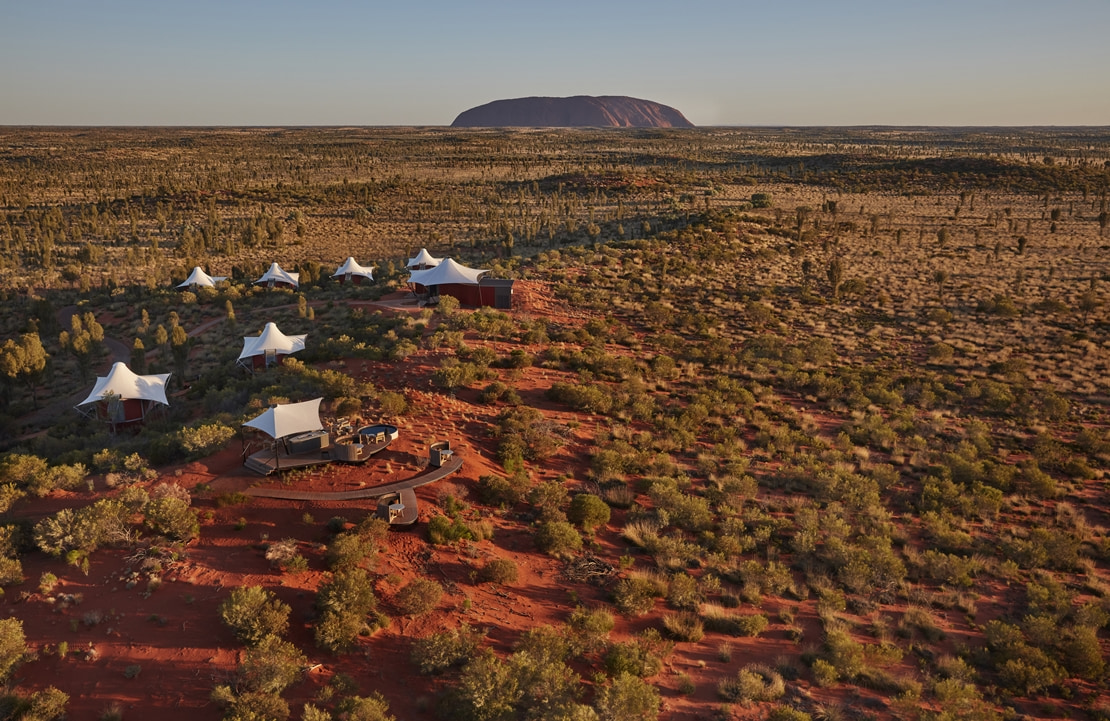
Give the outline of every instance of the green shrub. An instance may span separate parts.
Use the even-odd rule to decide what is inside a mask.
[[[552,521],[541,524],[537,529],[534,538],[537,548],[542,551],[551,555],[559,557],[568,556],[580,550],[582,546],[582,540],[577,530],[570,524],[564,521]]]
[[[189,506],[188,502],[177,497],[167,496],[160,498],[155,498],[146,505],[144,511],[144,524],[154,532],[175,540],[186,541],[191,540],[199,535],[199,521],[195,512]]]
[[[28,654],[26,646],[26,642],[21,621],[15,618],[0,619],[0,681],[7,681],[15,669],[26,659]]]
[[[740,669],[734,677],[723,680],[718,686],[718,694],[723,698],[729,701],[746,703],[754,701],[759,702],[772,701],[782,697],[785,692],[785,683],[780,673],[758,663],[757,665],[748,665]]]
[[[416,578],[398,591],[393,600],[394,604],[402,614],[412,616],[423,615],[433,610],[442,598],[444,591],[442,586],[434,580],[423,578]]]
[[[233,631],[240,642],[250,646],[256,645],[269,636],[283,636],[288,626],[288,620],[291,610],[289,606],[276,598],[273,593],[259,586],[233,588],[229,597],[222,602],[218,609],[221,620]]]
[[[490,559],[478,573],[478,581],[499,584],[514,583],[518,577],[518,569],[516,563],[508,559]]]
[[[419,667],[421,674],[438,674],[455,665],[466,662],[474,655],[485,635],[464,623],[459,629],[446,631],[414,641],[411,656],[412,661]]]
[[[690,642],[699,642],[704,636],[704,624],[696,614],[690,613],[683,613],[679,614],[669,614],[663,617],[663,624],[668,633],[676,640]]]
[[[567,513],[568,521],[582,527],[584,531],[592,534],[596,528],[609,522],[611,512],[609,507],[600,497],[586,493],[575,495],[571,502]]]
[[[266,637],[248,650],[239,668],[239,676],[242,687],[254,692],[277,694],[300,678],[307,663],[307,659],[296,646],[273,635]]]
[[[609,684],[601,687],[597,692],[594,706],[599,721],[653,721],[658,718],[661,704],[659,692],[647,682],[633,674],[622,673],[615,676]]]

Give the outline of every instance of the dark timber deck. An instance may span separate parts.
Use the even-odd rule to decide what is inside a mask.
[[[354,452],[352,444],[339,444],[308,453],[298,454],[289,454],[283,449],[269,449],[252,454],[244,461],[244,465],[251,471],[264,475],[269,475],[275,472],[328,464],[333,462],[362,463],[391,444],[392,438],[387,437],[384,441],[362,445],[360,450]]]
[[[431,468],[424,473],[406,480],[374,487],[342,492],[319,492],[301,491],[278,488],[253,487],[242,491],[245,495],[257,497],[291,500],[320,501],[335,501],[374,498],[408,489],[412,489],[438,481],[458,471],[463,465],[462,457],[454,456],[451,460],[439,467]]]

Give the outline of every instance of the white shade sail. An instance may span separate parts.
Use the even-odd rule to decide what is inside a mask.
[[[117,397],[122,400],[142,399],[168,405],[166,394],[166,383],[171,374],[137,375],[123,362],[115,362],[106,377],[98,377],[92,391],[87,398],[77,405],[84,405]]]
[[[477,285],[482,274],[489,272],[488,270],[470,268],[462,265],[447,257],[438,266],[429,269],[412,271],[409,279],[409,283],[416,283],[426,286],[449,284],[456,284]]]
[[[276,440],[288,436],[311,431],[321,430],[323,426],[319,416],[319,408],[322,398],[318,398],[304,402],[279,405],[273,407],[242,425],[246,427],[250,427],[263,431]]]
[[[438,258],[434,257],[428,252],[426,248],[422,248],[416,256],[408,260],[406,267],[411,268],[422,266],[432,267],[437,266],[443,261],[443,258]]]
[[[362,266],[355,261],[353,257],[348,258],[331,277],[343,277],[347,275],[364,277],[373,281],[372,272],[372,268]]]
[[[238,360],[263,355],[269,352],[286,355],[292,354],[304,349],[307,334],[288,336],[281,332],[274,322],[268,322],[260,335],[256,337],[243,337],[243,348]]]
[[[177,288],[185,288],[193,286],[204,287],[214,287],[216,283],[227,280],[227,277],[217,277],[211,276],[206,273],[198,266],[193,269],[189,277],[182,283],[178,284]]]
[[[297,287],[299,286],[299,273],[291,273],[283,270],[277,262],[273,262],[270,267],[262,277],[255,281],[256,284],[263,284],[272,282],[277,283],[285,283]]]

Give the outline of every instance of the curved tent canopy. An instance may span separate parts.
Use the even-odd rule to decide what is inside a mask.
[[[122,400],[139,400],[156,402],[168,406],[165,386],[171,374],[137,375],[123,362],[115,362],[106,377],[98,377],[93,389],[87,398],[78,404],[79,406],[102,401],[109,401],[115,398]]]
[[[214,287],[216,283],[227,280],[227,277],[216,277],[206,274],[198,265],[183,283],[178,284],[176,287],[181,288],[186,288],[194,286],[203,287]]]
[[[273,262],[270,267],[262,277],[255,281],[256,284],[269,284],[282,283],[290,285],[294,287],[299,287],[299,273],[290,273],[282,269],[277,262]]]
[[[263,355],[269,352],[276,354],[288,355],[304,349],[307,334],[288,336],[281,332],[274,322],[268,322],[260,335],[256,337],[243,337],[243,348],[238,360]]]
[[[420,252],[414,257],[409,259],[406,266],[408,268],[430,268],[438,266],[444,259],[434,257],[428,252],[426,248],[422,248]]]
[[[244,427],[251,427],[262,431],[276,440],[288,436],[306,432],[322,430],[323,426],[319,416],[319,408],[322,398],[317,398],[313,400],[297,403],[278,405],[272,407],[258,416],[243,424]]]
[[[348,258],[331,277],[345,277],[349,275],[353,277],[357,276],[364,277],[369,280],[373,280],[372,272],[372,268],[362,266],[355,261],[353,257]]]
[[[481,275],[490,271],[483,269],[474,269],[462,265],[447,257],[438,266],[429,269],[412,271],[408,282],[428,286],[454,284],[477,285]]]

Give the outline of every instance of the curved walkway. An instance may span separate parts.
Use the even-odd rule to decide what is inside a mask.
[[[343,492],[322,492],[300,491],[277,488],[268,488],[252,487],[241,492],[248,496],[289,500],[322,501],[337,501],[373,498],[430,484],[456,472],[463,466],[463,459],[456,455],[446,464],[410,479],[376,487]]]

